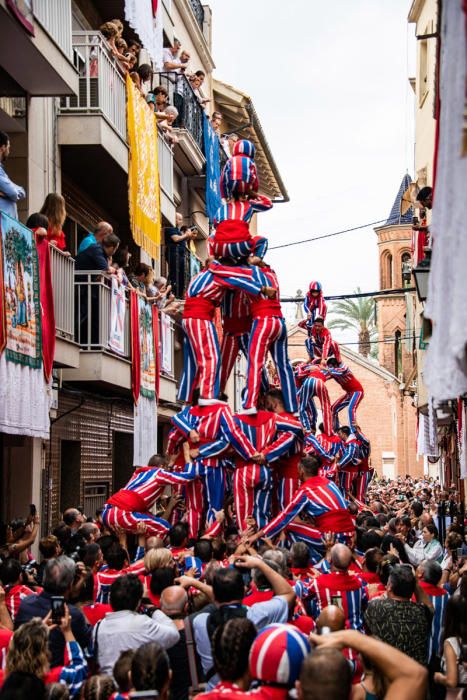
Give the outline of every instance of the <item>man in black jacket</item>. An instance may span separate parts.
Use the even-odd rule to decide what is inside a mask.
[[[45,618],[51,609],[51,596],[64,596],[65,600],[68,598],[75,578],[76,564],[70,557],[60,556],[55,559],[50,559],[45,567],[43,584],[44,588],[41,593],[28,596],[22,600],[15,621],[15,628],[35,617]],[[74,605],[67,603],[72,620],[71,627],[76,640],[84,650],[90,644],[92,627],[88,624],[82,612]],[[51,654],[50,667],[64,665],[64,655],[65,643],[63,635],[59,629],[52,629],[49,636],[49,647]]]

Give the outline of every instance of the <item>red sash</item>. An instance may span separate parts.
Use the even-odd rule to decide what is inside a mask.
[[[147,505],[143,498],[136,492],[124,489],[121,489],[109,498],[107,502],[108,504],[133,512],[143,512],[147,511]]]
[[[238,243],[248,241],[251,237],[248,224],[246,222],[239,220],[225,220],[220,222],[217,228],[213,239],[215,243],[222,244],[227,244]]]
[[[298,466],[301,460],[302,456],[300,453],[291,456],[283,457],[278,460],[277,471],[279,478],[294,478],[298,479]]]
[[[193,318],[202,320],[213,321],[215,313],[215,306],[213,302],[207,299],[200,297],[186,297],[182,318]]]
[[[338,510],[334,510],[315,517],[315,525],[323,532],[332,532],[336,533],[345,532],[352,532],[355,528],[351,515],[346,509],[339,509]]]

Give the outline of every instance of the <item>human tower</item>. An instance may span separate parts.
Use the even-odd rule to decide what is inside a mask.
[[[224,202],[216,214],[215,231],[209,239],[209,258],[203,270],[192,279],[186,294],[182,322],[184,334],[184,366],[179,388],[179,400],[187,405],[173,417],[166,458],[155,456],[148,467],[137,467],[127,486],[108,499],[103,516],[107,525],[136,532],[139,522],[145,522],[148,534],[164,536],[170,528],[170,522],[150,512],[168,484],[184,495],[190,537],[197,538],[201,532],[217,533],[221,526],[217,514],[223,510],[226,494],[233,492],[236,524],[240,533],[248,538],[274,537],[283,531],[289,541],[305,541],[315,559],[322,555],[325,535],[330,531],[335,539],[346,541],[354,533],[354,524],[347,507],[347,497],[362,503],[372,472],[369,463],[370,445],[356,423],[356,410],[364,394],[362,386],[342,360],[339,348],[325,325],[327,309],[320,282],[311,281],[304,304],[307,319],[300,324],[307,330],[306,348],[309,359],[293,368],[288,358],[287,331],[281,308],[278,276],[266,262],[267,238],[250,234],[249,225],[254,214],[272,208],[272,201],[258,194],[259,183],[255,161],[255,147],[248,139],[236,142],[233,153],[222,171],[220,187]],[[239,352],[244,355],[247,365],[241,410],[233,415],[224,392]],[[342,395],[332,406],[325,382],[335,380],[344,390]],[[265,366],[269,355],[274,363],[279,385],[271,387]],[[221,311],[222,339],[220,344],[216,324],[216,315]],[[347,408],[348,425],[339,426],[339,414]],[[320,406],[323,421],[318,425],[317,399]]]

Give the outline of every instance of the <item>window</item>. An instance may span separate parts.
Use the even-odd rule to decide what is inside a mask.
[[[428,90],[428,42],[426,39],[419,42],[419,75],[418,94],[419,106],[421,106],[425,100]]]
[[[412,266],[412,257],[410,252],[403,252],[401,256],[401,274],[402,284],[403,288],[411,286]]]
[[[401,331],[397,330],[395,333],[394,352],[394,364],[395,368],[394,372],[395,376],[399,378],[399,376],[402,372],[402,350],[401,335]]]
[[[392,261],[393,263],[392,255],[387,251],[385,251],[382,256],[381,263],[381,283],[382,289],[388,289],[392,287],[393,280],[392,267]]]

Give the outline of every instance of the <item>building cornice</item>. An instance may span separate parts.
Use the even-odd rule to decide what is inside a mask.
[[[214,70],[215,64],[203,33],[201,30],[188,1],[189,0],[173,0],[190,35],[196,48],[199,53],[203,63],[203,66],[209,74]]]
[[[416,23],[420,16],[425,0],[413,0],[409,11],[408,18],[408,23]]]

